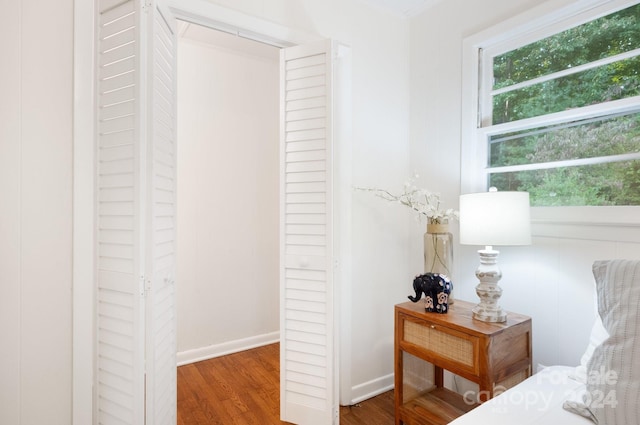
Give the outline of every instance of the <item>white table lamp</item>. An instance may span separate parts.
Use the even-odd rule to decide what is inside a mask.
[[[476,271],[476,275],[479,280],[476,290],[481,302],[473,308],[473,317],[479,320],[487,322],[506,322],[506,314],[498,304],[502,291],[498,283],[502,275],[497,262],[499,251],[493,249],[494,245],[500,246],[525,245],[531,244],[530,212],[529,194],[525,192],[500,192],[492,187],[489,192],[466,194],[460,196],[460,243],[466,245],[485,245],[485,249],[478,251],[480,258],[480,264]]]

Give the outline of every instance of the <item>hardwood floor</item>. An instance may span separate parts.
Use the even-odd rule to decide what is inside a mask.
[[[340,425],[392,425],[395,423],[394,400],[394,395],[393,391],[388,391],[373,398],[364,401],[353,406],[340,406]]]
[[[213,424],[228,425],[252,425],[289,424],[279,420],[279,344],[272,344],[263,347],[178,367],[177,375],[178,387],[178,425],[209,425]],[[340,424],[345,425],[390,425],[394,423],[394,407],[393,390],[385,393],[354,406],[340,408]]]

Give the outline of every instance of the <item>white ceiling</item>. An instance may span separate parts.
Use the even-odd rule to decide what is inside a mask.
[[[409,17],[414,16],[422,12],[428,8],[445,0],[361,0],[375,7],[377,7],[402,16]]]

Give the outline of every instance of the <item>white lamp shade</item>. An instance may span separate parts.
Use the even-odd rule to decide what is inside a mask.
[[[530,207],[529,193],[525,192],[500,191],[488,192],[460,195],[460,243],[467,245],[485,245],[489,246],[514,245],[531,245]]]

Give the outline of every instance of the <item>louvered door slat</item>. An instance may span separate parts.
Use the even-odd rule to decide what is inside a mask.
[[[283,51],[281,73],[283,130],[282,139],[282,155],[284,168],[282,179],[282,282],[281,303],[282,309],[281,334],[281,416],[283,420],[305,425],[331,424],[335,393],[332,384],[334,367],[333,356],[333,313],[331,301],[333,292],[332,253],[331,165],[330,161],[332,149],[330,100],[327,95],[331,92],[331,46],[329,42],[311,46],[299,46]]]
[[[106,42],[106,47],[111,47],[107,40],[111,37],[125,30],[138,27],[138,25],[135,8],[135,3],[133,7],[130,1],[126,1],[120,6],[103,13],[102,15],[104,19],[100,24],[103,36]]]
[[[132,27],[126,30],[115,34],[104,40],[101,50],[103,52],[109,51],[119,46],[123,46],[129,43],[133,43],[135,40],[135,27]]]
[[[123,73],[127,72],[131,72],[135,70],[136,62],[136,57],[130,57],[111,64],[107,67],[106,66],[100,67],[98,71],[101,78],[105,79],[112,78]]]
[[[105,110],[101,112],[104,119],[111,119],[127,115],[131,115],[134,114],[134,102],[124,102],[126,103],[121,103],[113,105]],[[133,79],[133,73],[129,73],[126,75],[131,75]]]
[[[129,187],[133,185],[133,177],[131,173],[125,173],[102,174],[99,178],[99,183],[102,187],[106,188],[117,187]]]
[[[111,22],[124,19],[125,18],[137,10],[137,3],[131,3],[130,0],[100,0],[98,4],[98,8],[100,15],[104,18],[104,22]],[[110,36],[110,33],[106,32],[105,35]]]
[[[135,74],[132,72],[128,72],[126,73],[117,75],[112,78],[107,79],[103,81],[101,88],[104,94],[112,91],[131,86],[135,84]]]
[[[130,43],[128,44],[121,45],[114,49],[105,51],[101,56],[99,63],[100,66],[104,66],[107,64],[111,64],[126,58],[134,57],[136,53],[136,47],[135,43]]]

